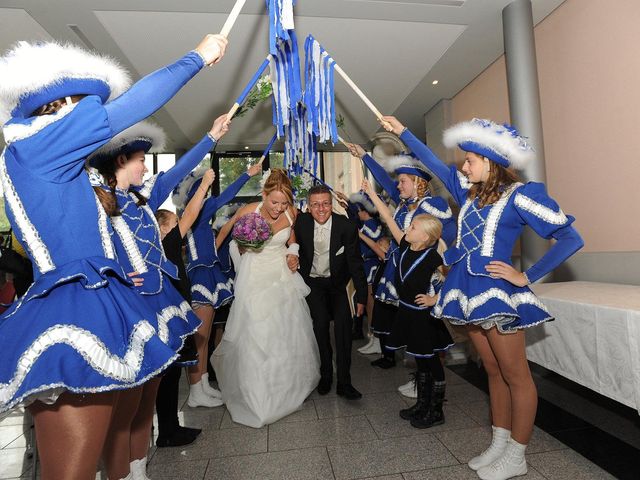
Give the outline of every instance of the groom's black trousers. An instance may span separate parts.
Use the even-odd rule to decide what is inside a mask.
[[[352,340],[352,319],[345,288],[336,288],[330,278],[316,278],[310,277],[308,282],[311,292],[306,298],[313,321],[313,326],[320,353],[321,363],[320,371],[322,379],[329,380],[333,379],[333,365],[332,361],[333,353],[330,338],[330,321],[334,320],[334,333],[336,352],[337,378],[338,384],[351,384],[350,372]]]

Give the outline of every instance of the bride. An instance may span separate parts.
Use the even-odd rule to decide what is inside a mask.
[[[293,229],[296,213],[293,204],[292,185],[284,170],[274,169],[264,183],[261,202],[249,204],[238,210],[232,219],[224,226],[219,235],[221,239],[228,233],[237,219],[248,213],[257,212],[271,225],[273,235],[260,251],[248,250],[240,256],[234,241],[231,248],[237,273],[235,281],[235,296],[222,340],[212,355],[212,361],[225,404],[235,422],[257,428],[275,421],[296,411],[319,382],[319,354],[309,310],[305,297],[310,291],[299,274],[291,271],[287,264],[287,254],[297,254]]]

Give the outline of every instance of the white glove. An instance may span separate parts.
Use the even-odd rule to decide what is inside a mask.
[[[286,252],[287,255],[292,255],[300,257],[299,256],[299,248],[300,248],[299,244],[295,243],[293,243],[289,245]]]

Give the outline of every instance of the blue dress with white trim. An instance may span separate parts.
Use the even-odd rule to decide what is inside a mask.
[[[382,236],[382,226],[380,222],[377,218],[373,217],[363,222],[359,219],[356,206],[350,201],[346,212],[349,218],[357,224],[360,232],[375,242],[379,240]],[[360,250],[364,265],[364,270],[368,285],[373,285],[376,274],[381,262],[377,255],[363,240],[359,240]]]
[[[171,98],[204,65],[199,56],[193,52],[174,64],[146,77],[117,99],[104,105],[98,96],[91,95],[72,105],[65,106],[55,114],[26,118],[13,118],[2,128],[7,145],[0,160],[0,178],[4,192],[7,215],[14,231],[33,263],[35,281],[25,295],[0,317],[0,412],[39,399],[52,403],[65,389],[80,394],[128,388],[142,383],[159,373],[175,359],[176,354],[161,341],[151,323],[155,314],[140,298],[116,258],[110,235],[110,223],[92,188],[84,168],[85,158],[119,132],[145,118]]]
[[[160,230],[154,213],[167,198],[175,187],[204,157],[213,147],[214,143],[209,135],[205,135],[196,145],[177,161],[176,165],[167,171],[153,176],[144,182],[142,186],[131,188],[146,199],[146,204],[138,205],[138,198],[133,192],[116,189],[116,198],[121,215],[111,217],[114,233],[113,239],[119,261],[127,272],[138,272],[144,283],[137,290],[157,313],[155,325],[163,341],[177,352],[181,348],[186,336],[194,332],[201,323],[188,304],[171,282],[169,278],[178,279],[177,266],[168,260],[162,246]]]
[[[458,220],[458,235],[455,244],[444,253],[445,264],[451,267],[434,310],[434,316],[446,319],[455,324],[479,324],[486,328],[496,325],[503,332],[529,327],[553,319],[541,302],[528,287],[518,287],[503,279],[492,278],[485,268],[490,261],[497,260],[510,264],[513,248],[525,225],[529,225],[537,234],[546,239],[554,238],[556,242],[539,261],[525,272],[530,282],[534,282],[553,270],[584,245],[582,239],[572,225],[574,217],[565,215],[558,205],[547,193],[543,184],[531,182],[526,184],[516,183],[505,188],[499,200],[493,204],[479,208],[477,199],[467,199],[468,190],[472,185],[454,166],[448,167],[443,163],[421,142],[406,129],[400,137],[427,167],[438,176],[457,202],[462,206]]]
[[[233,279],[224,273],[215,247],[215,235],[211,225],[211,221],[217,211],[223,206],[231,201],[250,178],[247,173],[243,173],[217,197],[211,197],[207,199],[197,219],[191,229],[187,234],[187,271],[191,284],[192,303],[195,307],[208,305],[216,309],[232,301],[233,297]]]
[[[422,198],[402,199],[398,192],[396,184],[382,167],[370,155],[364,155],[363,160],[368,169],[372,172],[376,180],[390,196],[394,202],[398,205],[393,216],[397,225],[401,230],[406,231],[415,215],[424,214],[429,214],[439,219],[443,225],[443,240],[449,244],[455,236],[455,220],[447,201],[441,197],[426,196]],[[396,272],[399,259],[399,252],[397,243],[392,241],[386,255],[385,261],[381,267],[383,271],[378,282],[374,287],[374,295],[377,300],[397,306],[398,302],[398,294],[395,286]],[[379,333],[389,333],[380,331]]]

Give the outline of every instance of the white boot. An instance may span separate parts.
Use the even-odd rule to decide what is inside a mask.
[[[190,385],[189,397],[188,398],[188,406],[192,408],[199,407],[209,407],[207,408],[217,407],[223,405],[223,401],[220,399],[211,397],[206,394],[203,388],[202,380],[194,384]]]
[[[370,347],[366,349],[360,350],[359,349],[360,353],[368,355],[369,354],[380,354],[381,350],[379,338],[375,337]]]
[[[210,386],[209,379],[209,373],[204,373],[201,378],[201,382],[203,387],[204,392],[209,396],[215,398],[221,399],[222,397],[221,391]]]
[[[371,335],[369,338],[368,343],[367,343],[359,348],[356,350],[361,353],[371,347],[375,339],[375,336]]]
[[[132,480],[152,480],[146,475],[146,470],[147,458],[145,457],[141,459],[130,461],[130,475]]]
[[[417,390],[415,385],[415,381],[411,380],[408,382],[398,387],[398,391],[404,396],[408,397],[409,398],[417,398]]]
[[[494,461],[492,463],[477,470],[478,477],[483,480],[504,480],[527,474],[527,466],[524,454],[527,446],[519,443],[510,438],[502,456]]]
[[[505,449],[511,433],[510,431],[500,427],[492,426],[492,440],[490,446],[482,453],[480,455],[473,458],[468,462],[468,466],[472,469],[477,471],[480,468],[488,465],[501,456]]]

